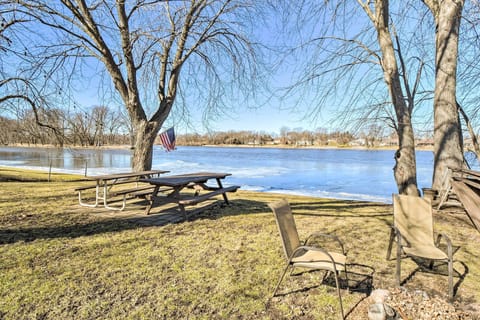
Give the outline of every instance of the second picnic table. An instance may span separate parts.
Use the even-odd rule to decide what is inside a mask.
[[[230,186],[224,187],[221,181],[232,174],[228,173],[196,172],[198,173],[181,174],[179,175],[164,176],[157,178],[140,179],[140,181],[149,183],[156,187],[151,191],[144,195],[145,199],[149,202],[144,213],[149,214],[151,209],[157,204],[162,204],[173,203],[177,204],[182,214],[187,218],[185,206],[197,204],[218,195],[222,195],[225,204],[229,204],[226,192],[235,192],[240,186]],[[185,195],[181,193],[185,188],[193,188],[196,192],[192,195]],[[207,183],[210,180],[215,180],[216,186],[208,186]],[[208,192],[200,195],[201,189]]]

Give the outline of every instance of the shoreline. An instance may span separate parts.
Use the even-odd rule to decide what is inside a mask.
[[[273,145],[269,144],[259,145],[249,145],[221,144],[217,145],[209,144],[203,145],[177,145],[177,147],[192,147],[223,148],[261,148],[301,150],[362,150],[366,151],[397,150],[399,146],[380,146],[376,147],[354,146],[294,146],[281,144]],[[67,149],[101,150],[133,150],[130,145],[115,145],[93,146],[66,146],[60,147],[52,145],[34,145],[12,144],[10,145],[4,145],[1,147],[10,148],[26,148]],[[417,151],[433,151],[433,146],[427,147],[423,146],[414,148]],[[161,147],[161,144],[154,144],[153,146]]]
[[[240,191],[245,192],[250,192],[262,194],[273,194],[282,195],[286,197],[306,197],[322,199],[332,199],[340,201],[351,201],[372,203],[379,204],[392,204],[391,199],[386,197],[367,194],[343,193],[337,193],[326,192],[318,194],[306,191],[281,189],[270,189],[260,190],[256,188],[251,188],[247,185],[244,185]],[[74,177],[78,177],[77,181],[82,181],[88,178],[85,177],[95,176],[102,173],[87,174],[87,175],[81,173],[82,170],[79,169],[78,172],[69,170],[52,170],[47,167],[24,167],[4,165],[0,164],[0,182],[2,181],[1,176],[2,171],[11,171],[15,172],[39,175],[41,180],[50,181],[51,176],[60,175],[64,175]]]
[[[20,167],[0,165],[0,183],[10,181],[26,181],[23,177],[24,174],[36,177],[30,182],[35,182],[50,181],[55,176],[65,176],[73,178],[71,179],[66,179],[71,182],[78,182],[91,181],[83,175],[79,173],[64,171],[49,172],[49,170],[43,170],[40,168]],[[390,205],[393,203],[387,199],[383,199],[383,202],[379,197],[378,199],[372,198],[353,198],[337,196],[319,195],[297,192],[290,192],[287,190],[274,190],[264,191],[245,188],[247,189],[240,189],[236,192],[243,193],[248,193],[257,194],[265,196],[272,195],[282,196],[288,198],[297,197],[321,199],[330,200],[334,200],[348,203],[353,202],[369,203],[379,205]]]

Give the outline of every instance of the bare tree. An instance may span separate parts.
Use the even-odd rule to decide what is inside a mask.
[[[57,109],[50,110],[47,114],[45,105],[49,104],[43,95],[39,92],[31,81],[27,79],[19,77],[8,77],[8,78],[0,81],[0,90],[2,90],[2,94],[0,96],[0,104],[3,107],[11,105],[9,109],[17,111],[21,110],[20,106],[27,106],[34,116],[35,125],[48,130],[48,134],[53,134],[56,140],[56,144],[63,147],[64,141],[64,137],[62,125],[63,114],[64,113]]]
[[[252,5],[247,1],[225,0],[210,0],[170,1],[166,0],[136,1],[113,0],[109,1],[65,0],[60,1],[36,0],[19,0],[14,3],[3,1],[5,6],[14,6],[17,14],[32,20],[30,29],[39,28],[47,31],[33,41],[30,48],[36,53],[34,63],[33,73],[46,72],[48,81],[52,75],[62,78],[65,84],[71,83],[86,64],[92,65],[95,60],[100,62],[127,110],[134,132],[134,152],[132,164],[134,170],[143,170],[151,168],[152,162],[153,144],[159,131],[171,112],[177,97],[185,89],[197,88],[195,92],[212,97],[207,109],[211,110],[223,105],[222,94],[226,91],[222,84],[235,81],[247,91],[254,88],[256,64],[253,45],[242,31]],[[181,73],[186,73],[185,80],[181,81]],[[189,106],[193,109],[198,106]]]
[[[400,69],[397,62],[397,57],[402,64],[404,58],[401,53],[399,43],[397,40],[397,51],[398,55],[395,54],[395,50],[393,36],[390,25],[389,0],[375,0],[371,6],[371,1],[365,2],[361,0],[357,0],[367,14],[374,26],[377,33],[377,40],[382,54],[379,60],[383,73],[384,79],[388,89],[392,104],[394,107],[396,116],[395,127],[399,141],[399,148],[395,154],[395,161],[394,174],[397,184],[399,192],[403,194],[418,195],[418,191],[416,175],[415,144],[414,133],[412,123],[412,114],[414,106],[415,88],[412,90],[408,81],[404,81],[403,85],[407,94],[404,94]]]
[[[118,142],[116,138],[123,136],[128,132],[128,126],[125,122],[120,111],[118,110],[114,110],[109,108],[108,112],[105,117],[103,126],[105,131],[104,133],[105,135],[105,144],[109,145],[118,144],[123,144],[126,142],[119,141]],[[126,121],[128,123],[128,116]]]
[[[97,106],[93,108],[92,112],[93,122],[94,122],[93,129],[94,145],[99,146],[103,145],[104,129],[105,129],[106,121],[108,113],[108,108],[104,106]]]
[[[434,118],[434,173],[432,185],[434,189],[439,189],[442,183],[441,180],[447,168],[461,168],[463,165],[463,143],[461,127],[457,105],[457,97],[456,93],[457,85],[457,66],[460,24],[464,5],[464,0],[422,0],[431,11],[433,15],[435,23],[435,46],[436,50],[435,71]]]
[[[7,5],[4,1],[0,1],[0,110],[8,114],[15,114],[20,117],[20,122],[27,130],[27,135],[34,137],[35,143],[39,142],[61,146],[65,143],[65,138],[63,134],[62,121],[64,115],[61,109],[55,108],[47,111],[50,98],[41,87],[37,85],[33,79],[24,76],[19,73],[17,67],[17,63],[12,63],[11,57],[19,62],[26,60],[29,54],[17,51],[20,41],[18,35],[21,25],[27,23],[27,19],[20,17],[15,14],[15,6],[11,4]]]
[[[463,128],[463,137],[470,137],[469,141],[463,145],[465,157],[465,165],[470,165],[467,160],[479,162],[480,157],[480,145],[477,137],[480,106],[480,92],[474,89],[480,85],[480,79],[478,71],[480,68],[480,62],[478,58],[480,51],[480,38],[479,21],[480,3],[477,1],[465,1],[461,13],[462,16],[459,31],[456,78],[456,93],[455,91],[458,112],[461,117]],[[471,157],[467,156],[469,150]]]
[[[9,13],[9,11],[7,10],[0,9],[0,52],[4,52],[8,51],[8,46],[11,45],[12,41],[10,37],[7,34],[6,30],[12,27],[12,25],[16,23],[17,22],[13,20],[11,21],[7,21],[7,20],[4,16],[4,15]]]
[[[0,116],[0,126],[3,130],[0,130],[0,145],[7,145],[16,141],[17,140],[15,136],[15,129],[17,124],[14,120],[3,117]]]
[[[290,128],[284,126],[280,128],[280,143],[283,144],[288,144],[288,134],[290,130]]]
[[[365,38],[364,29],[356,33],[351,29],[344,28],[346,15],[351,6],[340,1],[335,4],[325,3],[324,7],[330,7],[332,27],[328,30],[338,32],[330,34],[323,32],[321,37],[316,38],[316,42],[325,47],[333,40],[346,44],[351,43],[365,50],[367,56],[377,60],[383,71],[383,77],[388,89],[390,101],[394,108],[394,116],[388,112],[382,114],[379,107],[385,103],[372,104],[375,108],[361,106],[361,110],[367,117],[360,117],[363,124],[369,119],[379,119],[383,117],[390,120],[397,133],[399,141],[399,148],[396,154],[395,177],[400,193],[418,194],[416,183],[414,135],[412,122],[414,106],[433,90],[434,120],[434,149],[435,159],[434,163],[433,188],[439,188],[445,168],[461,168],[463,161],[463,148],[462,133],[456,101],[458,46],[461,18],[465,0],[450,0],[446,1],[428,0],[422,1],[433,14],[435,24],[429,29],[420,29],[419,34],[423,32],[435,33],[435,62],[432,68],[435,72],[435,82],[434,89],[428,89],[418,98],[425,61],[422,55],[417,56],[417,71],[412,73],[407,66],[410,55],[404,52],[404,47],[400,39],[405,29],[397,33],[392,17],[405,17],[418,24],[427,19],[422,15],[422,11],[414,1],[402,4],[394,4],[397,13],[391,14],[390,10],[392,6],[388,0],[356,0],[367,14],[375,29],[380,53],[367,41],[361,41],[361,36]],[[333,70],[342,76],[348,76],[346,70],[352,70],[354,65],[363,64],[367,61],[358,51],[344,50],[344,52],[330,50],[340,58],[333,59],[338,63],[332,66],[331,61],[324,64],[331,67],[319,74],[323,75]],[[415,47],[418,52],[427,51],[428,41],[420,41],[414,44],[408,42],[406,46]],[[352,108],[347,109],[358,118],[359,112],[352,112]],[[362,98],[362,95],[354,95],[355,99]],[[345,38],[344,34],[353,35]],[[336,70],[343,69],[343,74]],[[375,82],[361,81],[370,84]],[[348,55],[352,59],[344,59]],[[415,13],[410,16],[407,12]],[[416,8],[418,12],[411,10]]]
[[[394,176],[400,193],[418,195],[416,172],[415,145],[412,118],[414,107],[423,97],[420,92],[423,67],[423,57],[415,50],[404,50],[401,35],[397,34],[392,17],[402,17],[403,15],[391,14],[389,0],[357,0],[357,4],[347,1],[326,2],[321,5],[314,1],[302,1],[298,10],[303,17],[297,28],[302,31],[305,25],[312,25],[310,19],[318,21],[310,32],[305,32],[298,48],[294,48],[293,52],[307,53],[309,57],[297,82],[288,90],[287,95],[310,84],[313,94],[309,92],[305,95],[310,101],[315,99],[315,107],[310,110],[307,117],[314,118],[331,105],[335,105],[341,116],[343,126],[359,130],[363,127],[381,124],[390,126],[397,131],[399,148],[395,154]],[[407,49],[413,47],[407,43]]]

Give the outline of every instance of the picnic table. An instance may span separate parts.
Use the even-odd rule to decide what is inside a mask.
[[[125,207],[127,196],[135,192],[153,189],[153,186],[149,185],[144,185],[140,186],[138,183],[141,178],[148,178],[157,177],[161,174],[169,172],[170,171],[158,170],[150,170],[146,171],[118,173],[103,175],[91,176],[85,177],[89,180],[95,181],[95,185],[90,185],[78,187],[74,190],[78,192],[79,205],[89,207],[97,207],[102,201],[105,208],[113,210],[123,210]],[[88,190],[91,189],[95,189],[95,203],[87,203],[82,198],[82,191]],[[111,202],[111,198],[116,196],[123,196],[123,204],[119,207],[114,207],[108,204]],[[134,188],[112,191],[112,187],[122,184],[127,184],[135,183]]]
[[[153,190],[144,193],[144,198],[149,202],[144,212],[148,215],[153,206],[170,203],[176,204],[183,215],[187,219],[187,213],[184,206],[196,205],[201,202],[206,201],[217,195],[222,195],[224,202],[228,205],[229,203],[226,192],[234,192],[240,187],[236,185],[224,187],[221,181],[232,174],[228,173],[197,172],[187,174],[164,176],[157,178],[140,179],[140,181],[149,183],[154,186]],[[194,195],[182,193],[186,188],[190,189],[194,189]],[[211,180],[215,182],[213,186],[206,184]],[[201,191],[208,191],[202,194]]]

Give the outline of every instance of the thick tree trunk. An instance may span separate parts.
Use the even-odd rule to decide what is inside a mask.
[[[132,171],[138,171],[151,170],[152,166],[153,154],[153,144],[161,126],[154,122],[142,121],[138,121],[134,126],[135,135],[134,150],[132,161]]]
[[[461,127],[458,111],[456,104],[456,75],[458,51],[458,37],[462,11],[464,3],[464,0],[444,0],[440,1],[424,1],[430,8],[434,16],[436,24],[436,72],[434,102],[434,159],[433,188],[438,190],[441,186],[442,182],[441,180],[447,168],[461,168],[463,164],[463,147]]]
[[[419,195],[416,176],[416,167],[415,146],[413,129],[409,115],[405,115],[404,117],[400,117],[399,123],[404,120],[404,124],[399,124],[398,129],[399,148],[395,154],[395,159],[394,176],[400,194],[415,195]],[[404,119],[408,118],[408,121]]]

